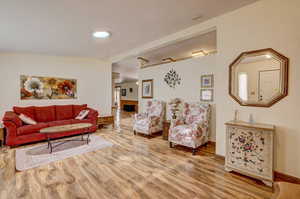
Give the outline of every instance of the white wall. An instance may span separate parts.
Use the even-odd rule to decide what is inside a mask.
[[[254,120],[258,122],[272,124],[276,125],[275,156],[275,170],[296,177],[300,177],[300,156],[298,153],[300,149],[300,108],[298,108],[300,100],[300,58],[299,54],[300,50],[300,28],[299,24],[300,14],[299,10],[300,4],[300,0],[262,0],[240,9],[189,28],[159,40],[157,45],[171,39],[175,40],[186,37],[213,27],[217,27],[217,38],[218,54],[216,57],[215,90],[216,116],[216,140],[217,144],[216,153],[220,155],[225,155],[225,127],[224,123],[234,118],[234,110],[239,110],[240,114],[240,119],[247,121],[250,113],[254,114]],[[289,87],[289,95],[285,98],[270,108],[242,107],[231,98],[228,94],[228,79],[229,65],[241,52],[265,48],[271,47],[290,58]],[[198,92],[195,88],[188,92]],[[193,76],[193,71],[189,71],[190,75]]]
[[[126,82],[124,83],[116,84],[116,86],[121,86],[121,89],[126,89],[126,96],[122,96],[121,94],[121,100],[127,100],[138,101],[138,84],[137,86],[136,82]],[[131,93],[129,90],[131,88],[133,89]]]
[[[0,90],[1,94],[0,101],[0,115],[3,115],[5,111],[11,110],[14,105],[21,106],[36,105],[81,104],[85,103],[89,106],[98,110],[102,114],[111,114],[111,63],[89,58],[62,57],[58,56],[48,56],[31,54],[0,53]],[[77,91],[78,99],[72,100],[20,100],[20,75],[28,75],[52,77],[72,78],[77,79]]]
[[[218,73],[217,74],[217,95],[216,99],[217,107],[217,153],[225,156],[225,128],[224,123],[233,118],[234,110],[239,110],[241,119],[247,120],[251,112],[257,122],[268,123],[276,125],[275,158],[275,170],[298,177],[300,177],[300,155],[297,155],[297,151],[300,151],[300,109],[296,107],[300,101],[300,95],[299,91],[300,79],[298,78],[300,74],[300,59],[299,55],[300,49],[300,28],[299,24],[300,12],[299,13],[300,4],[299,0],[263,0],[251,5],[243,8],[221,17],[217,21],[218,37],[217,37],[219,54],[217,58]],[[270,47],[282,53],[286,56],[290,58],[289,89],[289,95],[278,103],[269,108],[241,107],[232,99],[228,96],[228,74],[228,65],[243,51],[266,48]]]
[[[167,103],[172,99],[178,97],[188,102],[193,102],[200,101],[200,81],[201,75],[214,74],[216,69],[216,58],[215,54],[210,56],[190,59],[172,63],[164,64],[153,67],[146,68],[139,71],[139,79],[142,80],[149,79],[153,79],[153,84],[154,94],[152,98],[162,100]],[[171,88],[164,82],[164,77],[172,68],[178,73],[182,80],[180,85],[175,88]],[[212,102],[212,124],[210,140],[215,141],[216,132],[215,127],[215,109],[214,102]],[[143,112],[146,99],[142,99],[140,95],[139,106],[141,111],[139,112]],[[169,111],[166,117],[169,118]],[[142,85],[141,80],[138,85]],[[141,88],[140,91],[141,94]]]

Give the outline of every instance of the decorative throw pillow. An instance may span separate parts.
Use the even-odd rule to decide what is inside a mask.
[[[81,120],[87,117],[87,116],[89,112],[89,110],[84,110],[80,111],[80,112],[75,119],[77,119]]]
[[[37,122],[31,118],[23,114],[20,114],[19,117],[25,124],[33,125],[37,124]]]

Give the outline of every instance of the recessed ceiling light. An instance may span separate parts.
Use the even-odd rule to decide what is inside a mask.
[[[93,33],[93,37],[98,38],[107,38],[111,36],[111,33],[107,31],[97,31]]]

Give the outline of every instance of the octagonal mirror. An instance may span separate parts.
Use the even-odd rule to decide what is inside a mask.
[[[240,105],[245,106],[270,107],[271,106],[286,96],[288,92],[288,71],[289,59],[283,55],[272,49],[262,49],[262,50],[243,52],[239,56],[230,66],[229,89],[229,93],[232,98],[237,101]]]

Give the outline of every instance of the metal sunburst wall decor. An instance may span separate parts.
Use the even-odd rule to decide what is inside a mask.
[[[179,86],[181,82],[181,79],[178,74],[174,69],[172,69],[165,75],[164,80],[171,88],[175,88],[178,84]]]

